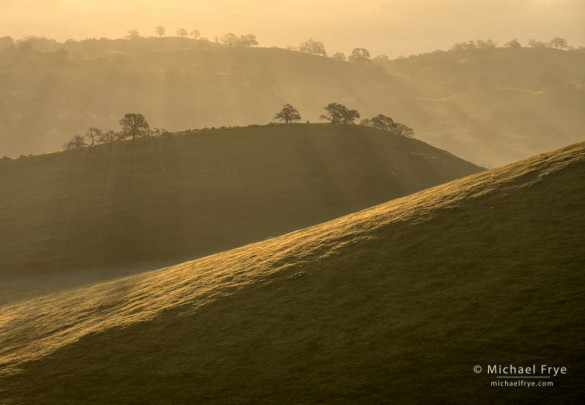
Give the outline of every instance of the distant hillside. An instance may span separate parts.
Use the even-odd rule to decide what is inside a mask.
[[[585,142],[456,181],[303,230],[188,263],[79,290],[3,307],[0,325],[1,402],[6,404],[121,403],[161,404],[387,403],[520,404],[549,403],[577,404],[585,397],[583,337],[585,333],[585,260],[581,252],[585,235]],[[486,373],[488,364],[527,366],[542,364],[567,368],[567,374],[551,378],[554,387],[495,388],[489,384],[499,379]],[[473,372],[476,365],[484,367],[480,375]]]
[[[585,108],[585,53],[568,52],[552,49],[496,49],[476,49],[454,52],[439,52],[384,62],[385,69],[391,74],[413,84],[418,89],[418,95],[413,97],[419,108],[428,112],[426,123],[411,116],[403,118],[419,129],[418,136],[429,142],[475,162],[498,165],[584,139],[581,130],[585,124],[585,115],[581,113]]]
[[[0,91],[6,101],[0,111],[0,154],[26,154],[58,150],[63,142],[77,132],[83,132],[90,126],[118,129],[118,121],[126,112],[143,113],[153,126],[174,131],[181,129],[269,123],[284,103],[291,103],[300,110],[304,120],[316,121],[327,103],[340,102],[361,110],[382,106],[390,94],[403,94],[402,85],[384,72],[337,60],[274,48],[229,48],[187,39],[179,43],[163,38],[137,41],[100,41],[91,48],[91,43],[79,50],[59,52],[21,51],[16,50],[0,52]]]
[[[133,112],[144,113],[152,126],[175,131],[182,129],[269,123],[285,102],[294,105],[306,120],[317,123],[326,103],[339,102],[356,109],[366,118],[382,113],[415,129],[418,137],[477,164],[499,165],[581,140],[580,131],[584,124],[585,91],[584,82],[585,54],[548,49],[481,49],[453,52],[442,52],[364,65],[275,48],[230,48],[207,42],[175,38],[152,38],[137,40],[102,40],[63,44],[60,51],[21,49],[0,51],[0,93],[4,101],[0,106],[0,157],[59,150],[64,141],[92,126],[115,129],[124,113]]]
[[[41,277],[31,285],[48,283],[43,277],[56,273],[94,271],[107,271],[109,276],[191,259],[233,248],[305,227],[480,171],[478,167],[425,143],[362,126],[319,124],[296,124],[200,131],[164,138],[154,138],[133,146],[131,141],[118,144],[109,155],[107,146],[100,147],[89,156],[80,152],[65,152],[0,162],[0,188],[8,198],[0,199],[0,275],[4,280],[26,276]],[[19,285],[26,292],[31,284]]]

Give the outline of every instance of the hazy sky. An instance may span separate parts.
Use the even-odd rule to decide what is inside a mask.
[[[138,0],[0,0],[0,36],[9,35],[16,39],[26,35],[46,36],[60,40],[96,37],[123,37],[129,28],[135,28],[144,36],[154,35],[156,25],[165,26],[168,35],[174,34],[178,28],[199,29],[203,35],[211,39],[228,32],[239,34],[255,34],[261,46],[279,46],[296,45],[310,37],[323,41],[329,54],[339,51],[349,52],[356,47],[366,47],[374,54],[386,53],[390,56],[406,55],[441,48],[445,49],[454,43],[468,40],[492,38],[502,43],[515,37],[523,43],[532,38],[549,41],[554,35],[564,37],[573,45],[585,45],[585,0],[307,0],[168,0],[160,1]]]

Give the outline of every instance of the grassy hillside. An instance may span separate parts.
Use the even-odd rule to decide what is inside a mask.
[[[500,165],[581,140],[580,131],[585,124],[582,112],[585,106],[584,80],[585,54],[547,49],[479,49],[455,52],[441,52],[367,65],[363,65],[274,48],[230,48],[183,38],[152,38],[137,40],[104,40],[50,45],[52,49],[20,49],[0,51],[0,89],[4,102],[0,107],[0,157],[58,150],[64,141],[92,126],[108,129],[118,128],[118,120],[127,112],[141,112],[153,126],[175,131],[188,128],[258,124],[268,123],[286,102],[298,108],[304,120],[317,121],[325,105],[335,101],[357,109],[364,118],[384,113],[415,129],[418,137],[477,164]]]
[[[1,402],[7,404],[151,403],[155,404],[434,403],[470,404],[515,403],[579,404],[585,397],[584,370],[585,302],[585,277],[582,247],[585,236],[585,142],[500,168],[461,179],[306,229],[188,263],[112,282],[3,307],[0,322]],[[485,373],[488,364],[567,366],[568,374],[552,378],[555,387],[495,388],[489,384],[497,379]],[[482,375],[472,372],[475,365],[484,366]],[[302,271],[306,275],[291,280],[291,276]]]
[[[16,291],[26,292],[47,283],[77,282],[161,267],[218,252],[302,228],[480,171],[478,167],[420,141],[401,137],[367,127],[299,124],[197,131],[164,138],[154,138],[133,146],[132,141],[116,145],[109,154],[107,146],[100,147],[91,153],[65,152],[0,162],[0,188],[7,197],[0,200],[0,275],[3,281],[1,302]],[[67,274],[60,282],[46,278],[57,274]]]

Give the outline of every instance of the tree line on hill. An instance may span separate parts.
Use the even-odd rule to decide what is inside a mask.
[[[146,119],[142,114],[134,113],[128,113],[120,120],[121,130],[117,131],[112,130],[104,131],[93,127],[88,129],[85,135],[76,135],[62,146],[66,150],[90,150],[99,145],[107,145],[108,152],[110,152],[115,143],[130,139],[134,144],[140,139],[151,137],[167,137],[170,135],[169,131],[156,129],[152,130]]]
[[[580,47],[576,49],[569,45],[566,39],[559,37],[555,37],[548,42],[539,41],[535,39],[529,39],[528,43],[527,43],[530,48],[552,48],[562,50],[568,49],[569,50],[574,50],[585,51],[585,47]],[[488,49],[497,47],[497,42],[490,39],[486,40],[480,40],[457,43],[450,48],[450,51],[457,51],[471,49]],[[504,47],[516,49],[522,48],[522,44],[515,38],[504,43]]]
[[[117,50],[122,51],[132,49],[132,43],[142,47],[147,46],[153,41],[157,41],[156,37],[144,37],[135,29],[129,29],[123,39],[91,38],[77,41],[70,39],[62,43],[50,38],[35,36],[28,36],[14,40],[11,36],[0,37],[0,51],[27,51],[34,50],[42,52],[75,52],[84,51],[88,52]],[[176,36],[165,37],[165,41],[179,44],[189,47],[211,47],[215,46],[238,47],[253,47],[259,44],[254,34],[239,35],[230,32],[220,36],[215,36],[213,41],[203,36],[198,29],[188,30],[180,27],[176,32]],[[331,58],[366,65],[387,61],[389,57],[383,54],[372,57],[368,49],[361,47],[352,49],[351,54],[346,56],[343,52],[332,53]],[[528,40],[527,46],[531,48],[551,48],[576,52],[585,52],[585,46],[575,47],[570,45],[565,38],[555,37],[548,42],[532,39]],[[305,53],[312,55],[328,57],[324,42],[310,38],[297,46],[287,46],[287,50]],[[454,52],[472,49],[487,50],[496,48],[498,44],[491,39],[484,40],[479,39],[474,41],[461,42],[453,45],[447,52]],[[523,45],[515,38],[504,43],[504,47],[515,49],[523,48]],[[155,29],[156,36],[159,40],[166,35],[166,28],[158,25]],[[434,53],[443,53],[447,51],[438,50]]]
[[[118,131],[111,130],[103,131],[94,127],[88,129],[85,135],[76,135],[62,146],[65,150],[90,151],[99,145],[106,145],[109,153],[115,144],[128,139],[133,144],[140,140],[151,138],[161,139],[172,137],[171,133],[163,129],[152,129],[143,114],[135,113],[128,113],[118,122],[122,128]],[[403,124],[396,122],[391,118],[379,113],[376,117],[360,120],[360,125],[368,126],[402,136],[412,138],[414,137],[414,130]],[[325,113],[319,117],[334,124],[352,124],[361,116],[357,110],[348,108],[344,105],[333,102],[324,107]],[[285,104],[281,110],[275,115],[274,119],[282,121],[287,125],[301,120],[301,116],[298,110],[290,104]]]
[[[396,122],[391,118],[382,114],[376,116],[368,119],[362,119],[359,125],[369,126],[378,129],[390,132],[397,135],[412,138],[414,137],[414,130],[406,125]],[[320,118],[329,121],[333,124],[353,124],[356,119],[360,118],[360,113],[356,110],[347,108],[345,105],[333,102],[324,107],[326,113],[321,115]],[[285,104],[280,112],[275,115],[274,119],[283,121],[287,124],[302,120],[301,116],[297,109],[289,104]]]

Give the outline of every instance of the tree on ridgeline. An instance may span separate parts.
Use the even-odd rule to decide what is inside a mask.
[[[63,145],[64,149],[68,151],[71,150],[82,150],[87,147],[87,145],[83,136],[79,135],[75,135],[72,139]]]
[[[8,36],[6,36],[1,38],[0,39],[0,51],[5,50],[14,49],[15,45],[15,43],[12,37]]]
[[[405,125],[400,123],[396,123],[395,132],[398,135],[403,136],[409,138],[414,138],[414,130],[411,128]]]
[[[233,33],[228,33],[222,36],[220,41],[224,44],[228,46],[235,46],[237,45],[238,39],[237,35]]]
[[[299,51],[307,53],[314,55],[327,56],[327,54],[323,42],[314,40],[311,38],[306,41],[300,44]]]
[[[550,45],[540,41],[538,41],[534,39],[530,39],[528,42],[528,45],[532,48],[546,48],[550,46]]]
[[[129,29],[127,32],[126,39],[135,40],[141,38],[140,34],[139,33],[136,29]]]
[[[201,32],[197,29],[195,29],[191,31],[190,34],[194,39],[197,39],[201,36]]]
[[[393,133],[401,136],[410,138],[414,138],[414,130],[406,125],[396,122],[391,118],[382,114],[378,114],[378,115],[374,117],[369,119],[365,119],[360,122],[361,125],[369,126],[375,128]]]
[[[555,37],[550,41],[550,45],[556,49],[565,50],[563,49],[568,48],[568,45],[567,40],[559,37]]]
[[[505,43],[505,47],[514,49],[518,49],[522,48],[522,46],[520,42],[515,38]]]
[[[79,135],[75,135],[72,139],[63,145],[65,150],[89,150],[93,149],[96,145],[100,143],[100,140],[104,133],[99,129],[93,127],[88,129],[88,130],[84,136]]]
[[[483,40],[479,39],[475,41],[476,48],[481,49],[489,49],[494,48],[497,46],[497,42],[496,42],[491,39]]]
[[[360,122],[361,126],[362,125],[370,126],[374,128],[383,130],[390,131],[395,128],[396,124],[393,119],[382,114],[378,114],[378,115],[370,119],[365,119]]]
[[[342,61],[346,61],[347,59],[345,54],[341,52],[336,52],[332,57],[332,58],[337,59]]]
[[[348,57],[348,61],[362,64],[369,64],[371,63],[370,54],[368,50],[364,48],[355,48],[352,52],[352,54]]]
[[[277,113],[274,118],[283,121],[287,124],[288,124],[294,121],[298,121],[301,120],[301,116],[297,109],[295,108],[290,104],[285,104],[280,112]]]
[[[88,141],[87,145],[90,149],[94,147],[95,145],[99,143],[99,139],[103,136],[103,132],[100,129],[92,127],[93,128],[89,128],[85,136],[85,137]]]
[[[188,34],[187,30],[183,28],[181,28],[177,30],[177,35],[182,38],[187,36]]]
[[[118,122],[122,127],[122,139],[131,138],[134,143],[137,138],[145,137],[150,134],[150,127],[144,116],[141,114],[132,113],[128,113]]]
[[[323,108],[328,112],[320,116],[321,119],[329,120],[332,124],[352,124],[355,119],[360,118],[360,114],[356,110],[352,110],[341,104],[337,103],[331,103]]]
[[[491,39],[483,40],[479,39],[475,41],[470,41],[458,43],[454,44],[448,51],[455,52],[464,50],[475,49],[491,49],[496,48],[497,42]]]
[[[111,153],[112,147],[113,149],[114,144],[122,139],[122,135],[119,133],[112,130],[110,130],[106,132],[102,132],[101,136],[98,138],[98,142],[101,144],[107,145],[108,151],[108,153]]]
[[[155,30],[157,35],[160,37],[163,37],[166,33],[166,31],[164,27],[162,26],[157,26]]]
[[[239,46],[248,47],[259,45],[254,34],[249,34],[248,35],[244,35],[240,36],[239,42]]]
[[[476,43],[473,41],[469,41],[467,42],[463,42],[454,44],[449,50],[449,51],[454,52],[471,49],[476,49]]]
[[[239,47],[237,46],[245,47],[249,47],[253,46],[258,45],[255,35],[251,34],[238,36],[233,33],[227,33],[221,37],[220,42],[227,46],[234,47]]]

